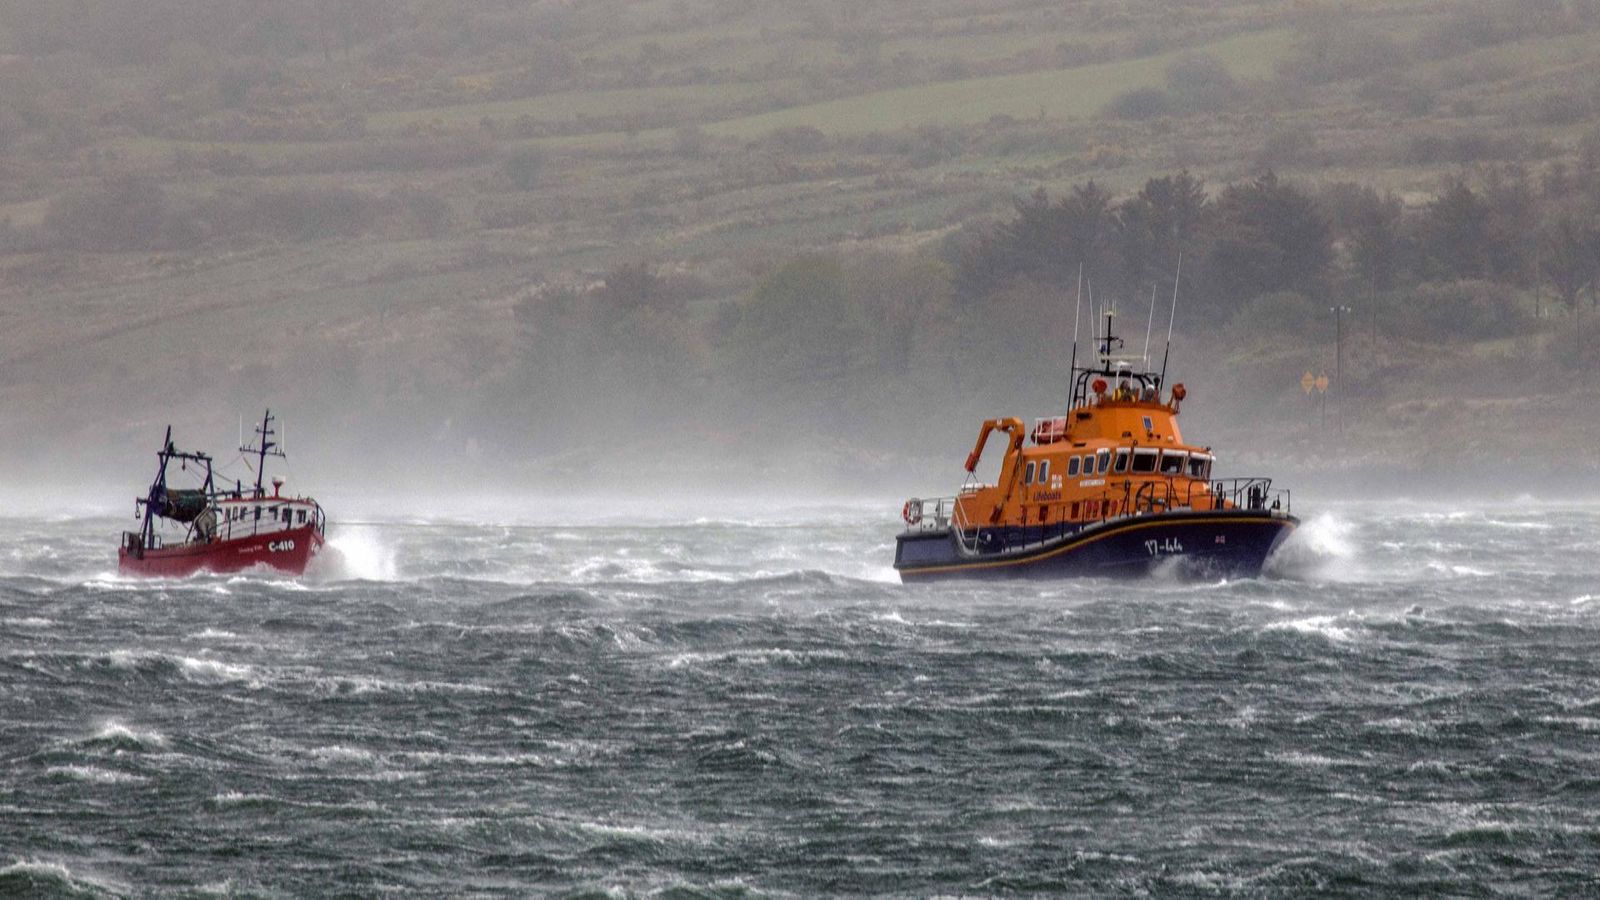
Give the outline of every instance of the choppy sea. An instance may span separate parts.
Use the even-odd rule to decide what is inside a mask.
[[[0,895],[835,895],[1465,893],[1600,893],[1600,509],[1519,503],[1502,507],[1322,506],[1274,560],[1267,578],[1221,582],[896,583],[891,567],[894,515],[825,508],[774,518],[508,525],[461,522],[333,522],[330,551],[302,582],[262,575],[140,582],[114,574],[118,519],[0,520]]]

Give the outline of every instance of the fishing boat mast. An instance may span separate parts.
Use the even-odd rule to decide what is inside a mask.
[[[177,459],[185,469],[190,460],[204,467],[205,475],[203,485],[200,492],[205,504],[209,503],[215,492],[212,456],[199,452],[185,452],[177,450],[172,441],[172,427],[168,424],[162,448],[158,452],[158,469],[145,498],[136,501],[136,510],[142,506],[143,516],[141,530],[142,546],[149,547],[153,541],[155,517],[173,518],[182,521],[190,521],[193,517],[184,518],[183,512],[172,501],[173,496],[167,486],[167,473],[170,462]]]
[[[268,408],[265,413],[262,424],[254,429],[257,436],[258,446],[242,446],[238,449],[243,453],[257,455],[258,460],[255,471],[254,497],[258,499],[264,496],[262,480],[263,479],[265,458],[270,455],[280,458],[287,458],[280,445],[271,438],[276,434],[271,425],[275,418]]]

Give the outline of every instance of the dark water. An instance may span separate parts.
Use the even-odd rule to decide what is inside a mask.
[[[115,578],[107,561],[120,521],[0,522],[0,894],[665,894],[683,896],[860,894],[1456,892],[1595,893],[1600,883],[1600,509],[1530,507],[1391,515],[1339,508],[1304,527],[1267,579],[1220,584],[1108,583],[900,586],[889,579],[893,520],[835,511],[787,522],[505,527],[461,524],[334,526],[336,558],[305,585],[256,577],[132,584]]]

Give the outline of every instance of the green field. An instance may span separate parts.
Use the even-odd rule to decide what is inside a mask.
[[[1132,89],[1163,86],[1167,66],[1189,52],[1210,53],[1225,61],[1233,75],[1242,79],[1268,76],[1287,50],[1289,35],[1282,30],[1243,35],[1192,50],[1078,68],[945,82],[879,92],[719,122],[707,127],[710,132],[738,137],[752,137],[785,127],[810,126],[832,133],[860,133],[935,125],[957,127],[981,124],[998,115],[1015,118],[1078,119],[1092,116],[1114,97]]]

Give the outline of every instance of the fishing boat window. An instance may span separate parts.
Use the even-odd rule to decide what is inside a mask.
[[[1110,465],[1110,451],[1106,449],[1097,450],[1098,464],[1098,474],[1103,475],[1107,473]]]
[[[1125,449],[1117,450],[1114,472],[1118,474],[1125,473],[1128,469],[1129,455],[1129,451]]]
[[[1212,461],[1210,457],[1197,454],[1191,456],[1189,463],[1189,473],[1191,477],[1198,479],[1205,480],[1209,479],[1210,470]]]
[[[1079,473],[1080,459],[1075,456],[1068,459],[1067,477],[1076,477]]]
[[[1151,473],[1156,471],[1158,450],[1152,449],[1135,449],[1133,457],[1132,471],[1136,473]]]
[[[307,519],[307,515],[305,511],[301,510],[298,514],[298,518],[299,524],[303,525],[306,524]]]
[[[262,509],[259,505],[254,508],[254,517],[255,521],[259,522],[262,517]]]
[[[1034,483],[1035,469],[1037,465],[1033,462],[1028,462],[1026,466],[1025,479],[1025,484],[1030,484]]]
[[[1160,468],[1161,473],[1165,475],[1183,475],[1188,454],[1183,452],[1166,451],[1162,456]]]

